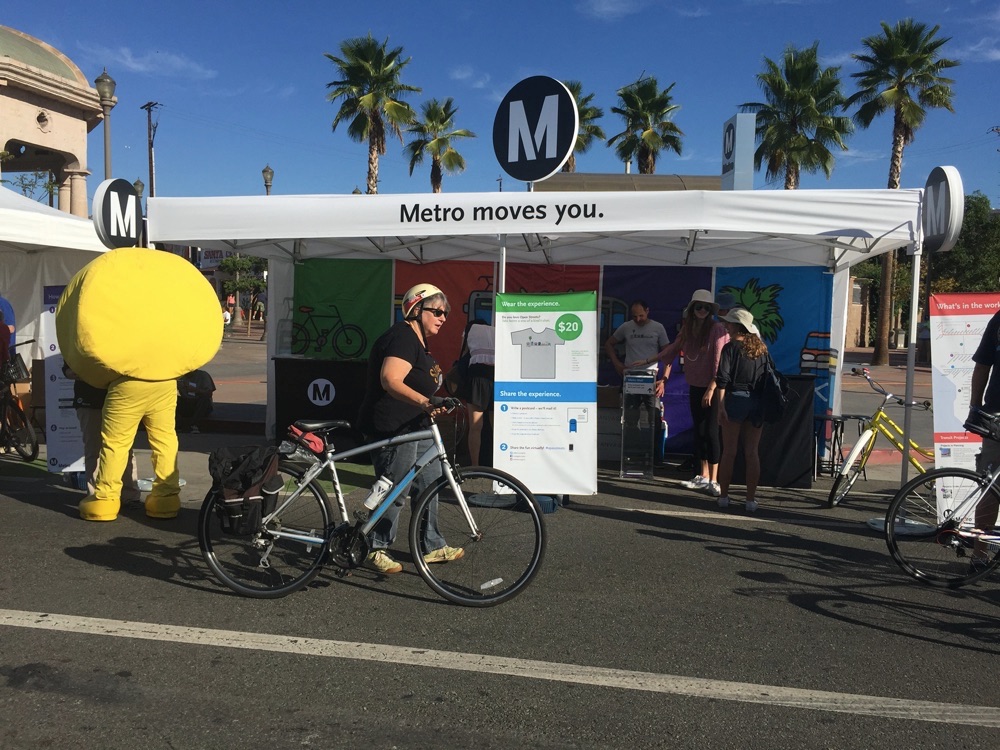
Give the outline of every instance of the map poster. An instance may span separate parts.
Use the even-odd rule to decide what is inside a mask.
[[[964,431],[963,424],[969,412],[971,376],[974,365],[972,358],[979,345],[987,323],[1000,307],[1000,293],[955,293],[932,295],[930,299],[930,338],[932,367],[933,419],[935,450],[935,466],[939,468],[952,467],[975,469],[975,458],[981,448],[981,437]]]
[[[46,433],[45,437],[48,472],[59,473],[71,465],[75,470],[84,471],[83,459],[84,452],[81,432],[73,403],[74,392],[73,381],[65,377],[62,371],[63,360],[58,344],[55,323],[55,310],[64,286],[45,286],[43,290],[43,304],[40,324],[41,338],[46,354],[44,362]]]
[[[596,388],[598,349],[597,292],[575,292],[560,294],[498,294],[496,300],[496,354],[494,466],[520,479],[537,495],[589,495],[597,493],[597,429]]]

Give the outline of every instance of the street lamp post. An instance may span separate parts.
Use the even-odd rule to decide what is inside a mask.
[[[104,163],[105,179],[111,179],[112,172],[111,155],[110,113],[116,102],[114,97],[116,86],[116,82],[110,76],[105,68],[100,76],[95,79],[95,86],[99,96],[104,118]]]
[[[271,192],[272,183],[274,175],[274,171],[268,164],[262,171],[263,180],[265,189],[265,193],[269,196]]]
[[[145,184],[138,178],[133,182],[133,187],[136,192],[139,206],[140,222],[141,223],[139,240],[138,245],[145,248],[146,244],[145,217],[142,205],[142,201]]]

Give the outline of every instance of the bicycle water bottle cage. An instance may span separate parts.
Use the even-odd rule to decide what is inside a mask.
[[[985,438],[997,441],[1000,441],[1000,414],[987,412],[977,408],[972,408],[966,421],[962,427],[968,431]]]
[[[317,455],[325,453],[325,443],[323,439],[311,432],[307,433],[292,425],[288,428],[289,435],[294,441],[302,445]]]

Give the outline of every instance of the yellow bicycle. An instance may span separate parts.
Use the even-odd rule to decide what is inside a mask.
[[[925,449],[909,438],[907,450],[902,443],[903,429],[892,420],[884,409],[891,400],[901,406],[906,406],[905,402],[886,390],[872,378],[868,368],[852,368],[852,374],[865,378],[874,391],[883,395],[883,400],[871,416],[861,421],[862,430],[858,440],[840,466],[828,499],[828,507],[834,508],[845,499],[859,476],[864,470],[873,450],[878,435],[882,434],[910,463],[921,475],[928,470],[914,454],[932,460],[934,456],[933,449]],[[931,401],[925,401],[921,403],[913,402],[910,406],[928,411],[931,407]]]

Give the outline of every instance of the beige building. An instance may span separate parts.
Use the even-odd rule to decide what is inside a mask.
[[[0,152],[0,171],[7,180],[12,173],[49,172],[58,188],[57,203],[58,209],[83,217],[89,216],[87,177],[90,173],[87,160],[87,134],[102,122],[103,111],[98,93],[79,68],[66,56],[48,44],[9,27],[0,26]]]

